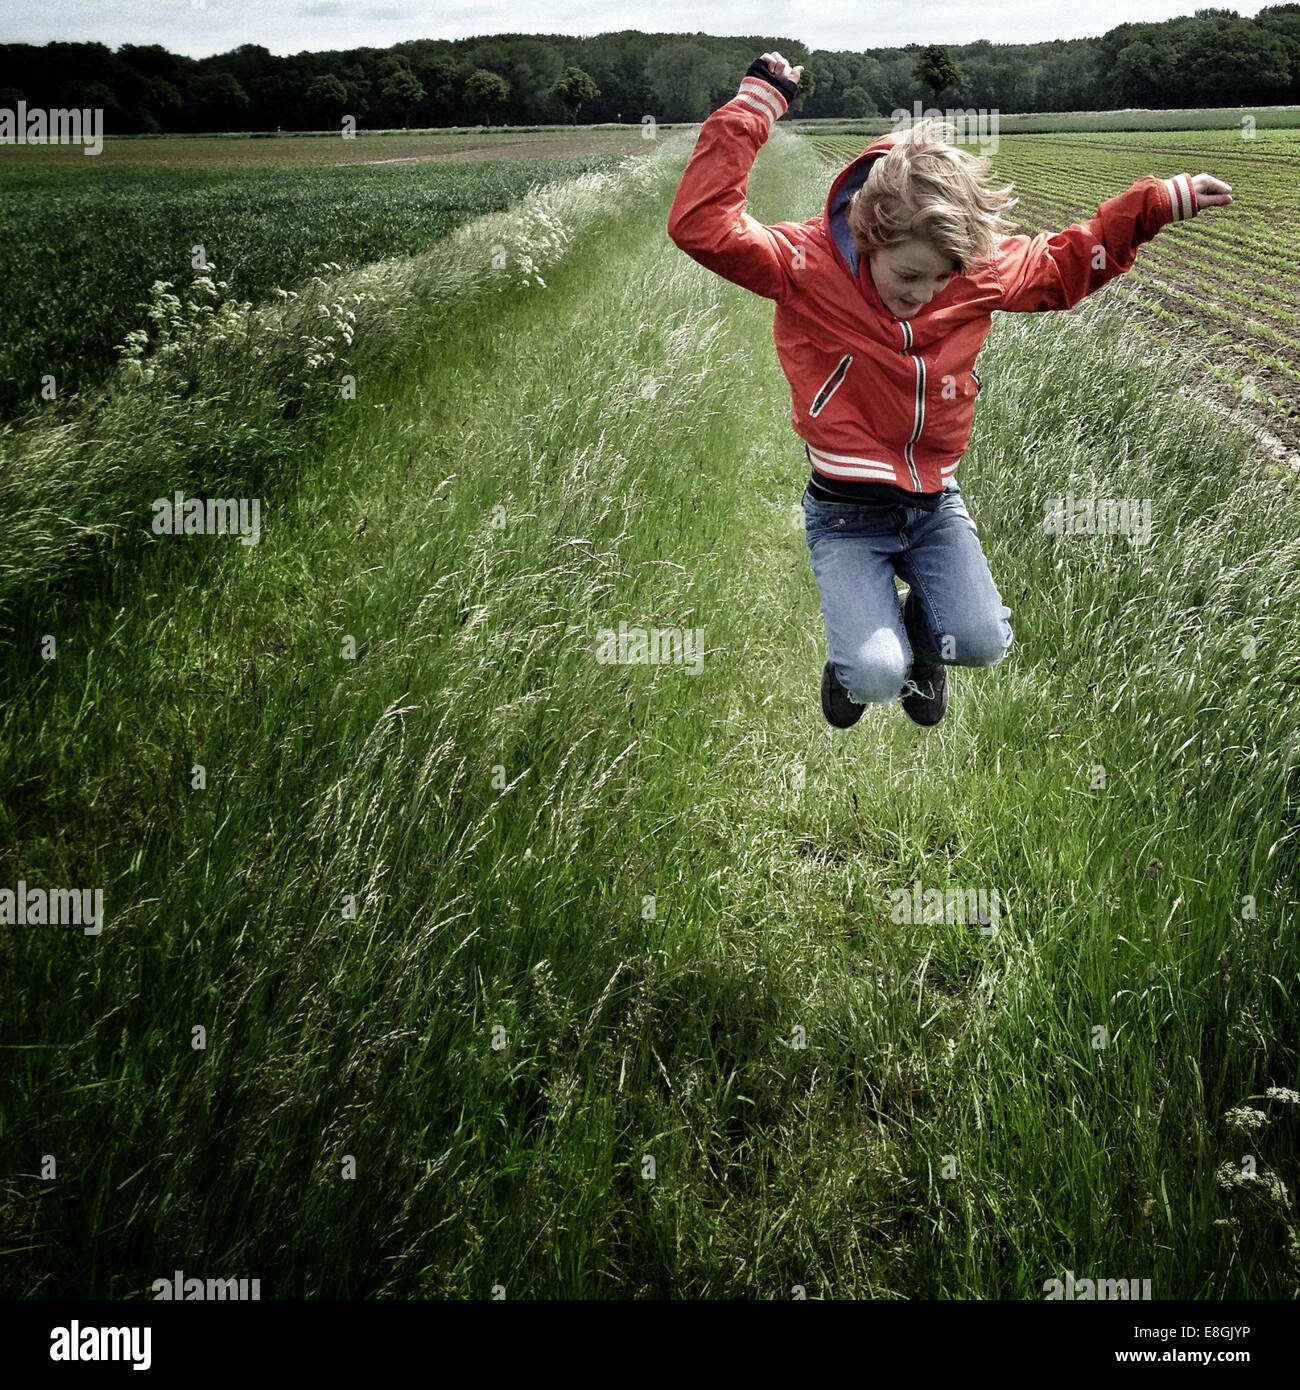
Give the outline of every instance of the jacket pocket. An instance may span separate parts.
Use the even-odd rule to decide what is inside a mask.
[[[847,354],[842,357],[834,370],[818,391],[809,409],[810,417],[818,416],[842,383],[853,360],[852,355]]]

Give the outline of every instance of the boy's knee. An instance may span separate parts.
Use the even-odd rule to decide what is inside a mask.
[[[860,647],[852,659],[836,672],[840,682],[854,701],[866,704],[887,703],[899,697],[907,677],[907,665],[901,646],[891,634],[875,634]]]
[[[980,667],[992,667],[1004,658],[1011,644],[1012,630],[1005,620],[998,619],[976,625],[960,634],[956,643],[959,654],[956,664]]]

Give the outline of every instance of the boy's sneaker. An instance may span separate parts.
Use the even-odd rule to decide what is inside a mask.
[[[922,726],[933,726],[940,722],[946,713],[949,701],[947,666],[941,662],[932,662],[918,650],[913,642],[913,662],[909,677],[917,688],[918,693],[903,696],[901,702],[905,714],[915,723]],[[899,590],[900,617],[911,589]]]
[[[866,706],[853,701],[835,676],[830,660],[825,663],[821,684],[821,702],[825,717],[830,724],[839,728],[846,728],[855,724],[865,711]]]

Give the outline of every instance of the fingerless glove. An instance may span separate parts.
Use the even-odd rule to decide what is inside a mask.
[[[787,105],[792,102],[798,90],[797,82],[774,74],[771,68],[761,58],[755,60],[747,71],[746,76],[755,77],[767,82],[775,88],[785,98]]]

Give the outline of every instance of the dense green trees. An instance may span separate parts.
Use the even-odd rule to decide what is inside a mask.
[[[1004,111],[1107,109],[1126,106],[1183,107],[1300,102],[1300,3],[1269,5],[1251,20],[1230,9],[1206,8],[1162,23],[1123,23],[1097,38],[1029,44],[910,45],[862,52],[814,50],[785,37],[649,34],[632,30],[591,37],[500,35],[460,40],[413,40],[392,47],[276,56],[256,43],[197,61],[155,46],[66,43],[0,45],[0,105],[102,107],[108,132],[336,128],[346,115],[363,127],[544,124],[571,121],[698,121],[731,96],[754,55],[775,48],[806,69],[793,109],[810,117],[847,117],[934,105]]]
[[[956,89],[962,81],[962,73],[947,49],[939,45],[928,45],[922,52],[913,69],[913,77],[929,88],[935,104],[948,89]]]
[[[590,75],[580,68],[568,67],[560,80],[553,88],[553,93],[571,113],[573,122],[577,123],[578,113],[583,103],[588,102],[598,97],[600,93]]]
[[[471,73],[466,82],[465,91],[466,99],[476,107],[483,111],[483,122],[490,125],[492,111],[503,104],[509,96],[509,84],[498,74],[487,69],[480,68]]]

